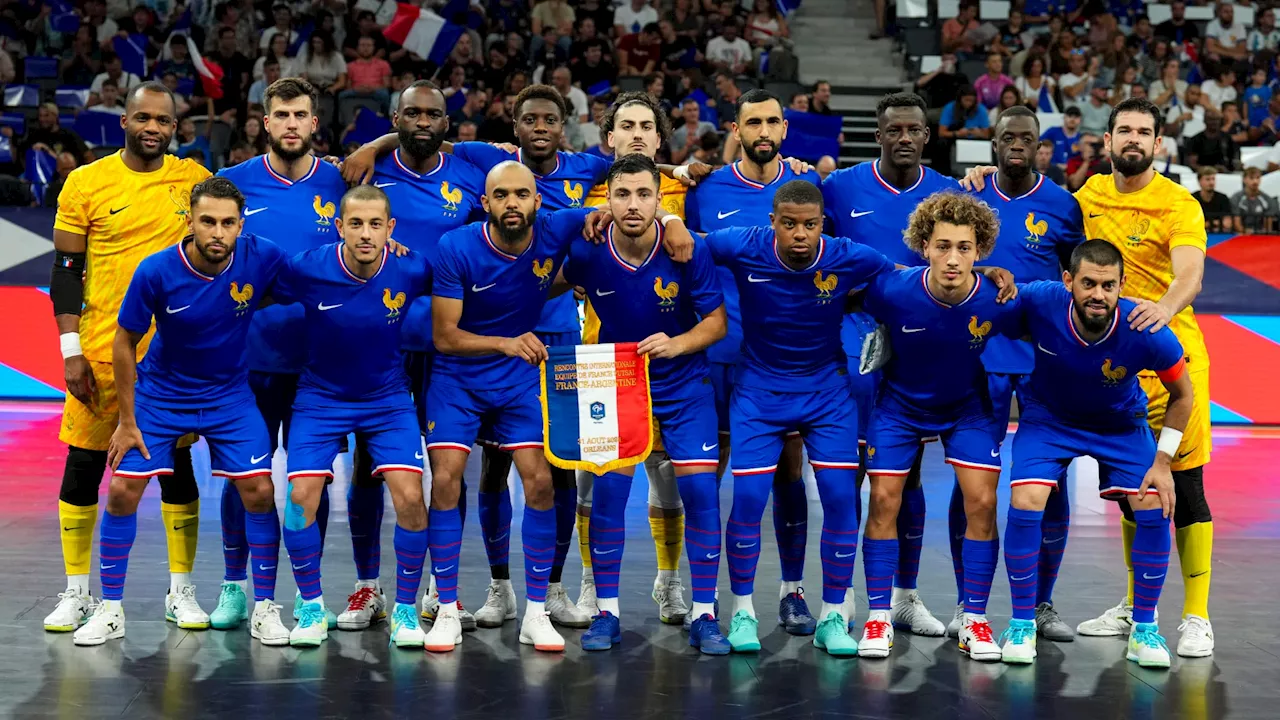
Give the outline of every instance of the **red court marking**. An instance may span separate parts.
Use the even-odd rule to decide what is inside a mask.
[[[1276,368],[1280,368],[1280,346],[1256,334],[1217,315],[1201,314],[1196,317],[1211,350],[1210,369],[1210,395],[1215,402],[1259,423],[1270,424],[1280,422],[1280,384],[1268,375]]]
[[[59,349],[58,335],[49,295],[35,288],[25,287],[2,287],[0,291],[0,307],[5,308],[0,315],[0,336],[11,339],[0,350],[0,362],[56,388],[63,388],[65,381]]]
[[[1275,288],[1280,290],[1280,253],[1276,252],[1277,245],[1275,236],[1242,235],[1209,248],[1208,256]]]

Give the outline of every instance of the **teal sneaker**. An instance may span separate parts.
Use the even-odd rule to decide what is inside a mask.
[[[248,619],[248,600],[243,590],[236,582],[224,582],[221,587],[221,591],[216,607],[210,615],[210,624],[214,629],[223,630],[233,630],[239,627],[240,623]]]
[[[1037,655],[1037,624],[1035,620],[1015,619],[1010,620],[1009,628],[1001,635],[1000,640],[1002,647],[1002,662],[1012,664],[1031,664]]]
[[[416,604],[396,604],[391,617],[390,626],[390,638],[389,645],[399,648],[423,648],[426,636],[420,625]]]
[[[741,653],[757,652],[762,648],[758,638],[758,621],[745,610],[739,610],[732,618],[728,640],[733,651]]]
[[[296,647],[317,647],[328,637],[328,630],[325,620],[325,609],[319,602],[303,602],[301,607],[297,611],[298,622],[289,635],[289,645]]]
[[[848,634],[847,623],[841,614],[837,612],[830,612],[825,619],[818,623],[814,636],[813,644],[816,648],[824,650],[830,655],[843,657],[848,656],[857,656],[859,651],[857,641]]]
[[[295,593],[295,602],[293,608],[293,617],[296,621],[301,619],[300,613],[302,608],[305,603],[300,593]],[[324,607],[327,629],[331,630],[336,629],[338,626],[336,614]]]
[[[1141,667],[1166,669],[1170,667],[1171,658],[1170,652],[1164,639],[1159,633],[1156,623],[1135,623],[1129,638],[1127,660],[1138,663]]]

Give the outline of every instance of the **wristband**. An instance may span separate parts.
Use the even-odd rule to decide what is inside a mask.
[[[682,165],[675,168],[672,172],[672,177],[679,180],[687,179],[689,176],[687,165]]]
[[[64,333],[59,336],[61,353],[64,360],[73,357],[83,355],[80,340],[80,334],[77,332]]]
[[[663,217],[658,221],[663,225],[664,229],[670,222],[675,221],[679,221],[683,219],[679,215],[672,213]]]
[[[1183,437],[1183,432],[1169,427],[1163,427],[1159,436],[1157,450],[1173,458],[1177,456],[1177,452]]]

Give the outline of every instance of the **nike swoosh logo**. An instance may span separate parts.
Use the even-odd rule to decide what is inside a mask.
[[[785,527],[797,527],[803,525],[807,525],[807,520],[802,522],[789,522],[785,524]]]
[[[189,308],[191,306],[189,305],[176,308],[176,309],[166,306],[166,312],[169,314],[175,314],[183,311]]]
[[[1033,573],[1020,577],[1012,577],[1011,579],[1014,581],[1021,581],[1029,579],[1035,574]]]
[[[117,214],[131,206],[127,205],[123,207],[118,209],[109,209],[109,215],[113,215]]]
[[[375,182],[373,186],[380,189],[398,184],[396,182],[380,183]]]
[[[481,292],[488,289],[495,287],[497,283],[493,283],[485,286],[477,286],[473,284],[472,288],[472,292]]]
[[[550,571],[551,566],[541,567],[533,566],[532,571],[537,573],[546,572]]]
[[[911,540],[915,539],[919,539],[923,537],[922,533],[914,535],[908,534],[906,535],[906,539]]]
[[[507,537],[509,533],[504,533],[496,537],[490,538],[489,537],[488,542],[495,543],[499,542]]]
[[[835,555],[836,558],[846,558],[854,556],[856,553],[852,552],[848,553],[844,553],[836,552]]]
[[[1064,537],[1060,537],[1052,539],[1043,539],[1041,544],[1054,544],[1065,541],[1065,535]]]
[[[192,521],[180,526],[174,524],[173,528],[175,531],[179,531],[197,524],[198,521]]]
[[[756,546],[756,543],[748,544],[745,545],[739,542],[735,544],[738,549],[748,549]]]
[[[603,297],[611,295],[617,291],[604,291],[597,289],[596,293],[598,297]]]
[[[1041,344],[1037,343],[1037,348],[1041,351],[1052,356],[1056,356],[1057,354],[1044,348]]]
[[[415,453],[415,459],[420,460],[424,459],[424,455],[420,451]]]
[[[1197,448],[1191,448],[1193,449],[1178,454],[1177,458],[1180,460],[1184,459],[1194,452]]]
[[[1100,217],[1103,215],[1101,213],[1097,214],[1093,213],[1089,213],[1089,218],[1093,219],[1096,218]]]
[[[718,443],[709,445],[704,444],[703,443],[702,447],[703,452],[708,451],[715,449],[718,445]]]
[[[269,209],[266,207],[261,208],[252,209],[246,208],[244,211],[244,216],[248,217]]]
[[[991,457],[994,458],[999,458],[1001,453],[997,450],[992,450],[991,453]]]
[[[1143,576],[1144,579],[1153,580],[1164,578],[1164,574],[1160,574],[1154,576],[1144,573]]]
[[[850,218],[858,218],[867,215],[871,214],[875,211],[865,211],[861,212],[854,210],[850,213]]]
[[[923,332],[927,328],[908,328],[904,325],[901,329],[902,332],[907,334],[914,333]]]
[[[421,568],[412,571],[406,570],[404,572],[405,575],[415,575],[421,572]]]
[[[114,565],[100,565],[100,570],[112,569],[116,567],[116,565],[112,564]]]
[[[298,565],[292,565],[293,570],[298,571],[305,569],[309,567],[309,563],[307,563],[300,566]]]
[[[752,283],[758,283],[769,282],[772,280],[769,278],[758,278],[753,275],[749,273],[748,277],[748,281]]]
[[[727,212],[717,212],[717,218],[722,220],[735,214],[741,211],[741,209],[737,209]]]
[[[317,307],[319,311],[325,311],[337,308],[342,306],[342,304],[325,305],[322,301]]]
[[[712,560],[716,559],[720,556],[719,552],[713,554],[709,554],[706,556],[708,560]]]
[[[968,600],[969,603],[974,604],[978,604],[982,602],[980,599],[976,599],[971,597]]]
[[[593,551],[593,554],[598,556],[603,555],[612,554],[610,553],[618,552],[618,549],[613,549],[608,550],[604,551],[598,550]]]
[[[872,596],[868,598],[869,601],[873,601],[876,600],[881,599],[885,596],[881,595],[878,595],[880,596]]]
[[[259,565],[259,570],[264,572],[268,572],[276,569],[276,566]]]
[[[265,454],[261,456],[251,457],[251,464],[257,464],[268,457],[270,454]]]
[[[64,526],[62,530],[67,532],[75,530],[82,529],[87,526]]]
[[[1190,577],[1193,578],[1199,577],[1206,574],[1210,571],[1205,570],[1207,571],[1203,571],[1196,573],[1191,574]]]
[[[438,575],[446,572],[454,568],[456,565],[451,565],[444,568],[435,567],[434,573]]]

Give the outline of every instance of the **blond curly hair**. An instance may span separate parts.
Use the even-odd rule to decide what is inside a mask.
[[[904,242],[915,253],[922,256],[937,224],[942,223],[970,227],[974,230],[979,260],[989,257],[994,248],[999,229],[999,222],[990,206],[974,196],[951,191],[944,191],[933,194],[920,203],[912,213],[903,235]]]

